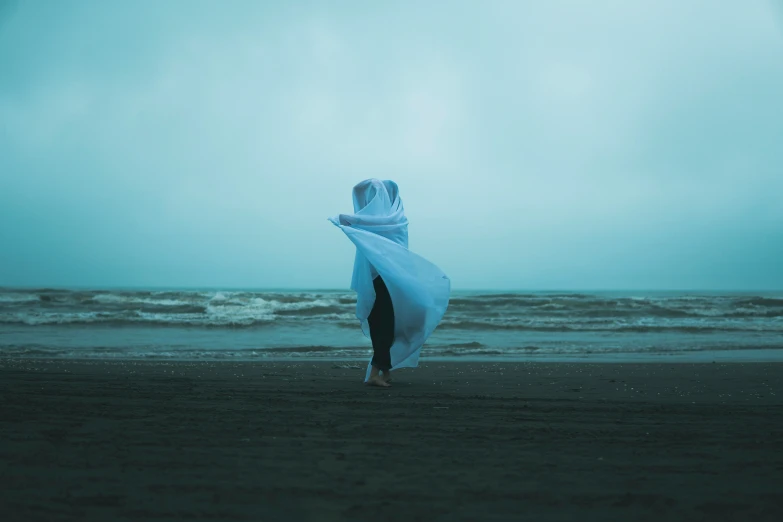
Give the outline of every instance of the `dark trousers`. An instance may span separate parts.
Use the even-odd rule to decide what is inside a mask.
[[[383,371],[388,371],[391,367],[390,349],[394,341],[394,312],[391,298],[387,288],[382,278],[378,276],[373,281],[376,296],[374,305],[368,318],[371,339],[374,353],[371,364]]]

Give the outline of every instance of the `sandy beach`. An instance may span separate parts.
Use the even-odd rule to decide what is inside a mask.
[[[0,518],[5,521],[66,520],[336,520],[783,520],[783,365],[763,363],[706,364],[424,363],[419,369],[400,371],[392,389],[372,389],[361,385],[364,363],[257,363],[5,360],[0,362]]]

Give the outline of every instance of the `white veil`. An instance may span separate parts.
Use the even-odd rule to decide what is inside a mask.
[[[391,349],[392,370],[417,366],[421,347],[440,322],[448,305],[450,290],[450,280],[438,267],[408,249],[408,223],[396,183],[389,180],[368,179],[357,184],[353,190],[354,213],[335,216],[329,220],[344,231],[357,248],[351,285],[351,289],[357,292],[357,306],[356,313],[364,333],[369,337],[368,318],[375,301],[375,293],[372,280],[376,272],[382,277],[391,297],[395,316],[395,339]],[[371,368],[368,364],[366,380]]]

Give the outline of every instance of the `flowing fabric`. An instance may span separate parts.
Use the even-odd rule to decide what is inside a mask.
[[[450,280],[438,267],[408,249],[408,224],[396,182],[370,179],[358,183],[353,190],[354,214],[339,214],[328,219],[344,232],[356,247],[356,252],[351,287],[357,294],[356,314],[365,335],[369,337],[368,318],[375,301],[373,278],[377,275],[382,276],[391,296],[395,317],[394,342],[390,350],[392,370],[417,366],[421,348],[441,320],[448,306],[450,291]],[[365,380],[369,379],[371,368],[369,363]]]

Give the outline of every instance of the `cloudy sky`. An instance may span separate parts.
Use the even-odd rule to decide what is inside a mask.
[[[350,187],[369,176],[397,180],[410,222],[411,248],[445,269],[456,289],[783,289],[783,9],[779,0],[716,2],[709,0],[428,2],[119,0],[0,0],[0,284],[9,286],[346,288],[354,256],[351,242],[325,218],[351,209]]]

